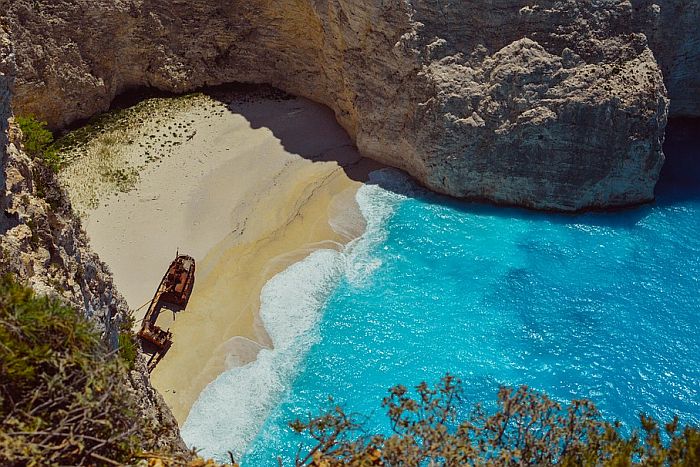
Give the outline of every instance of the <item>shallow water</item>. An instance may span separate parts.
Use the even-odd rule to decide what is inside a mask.
[[[302,439],[288,429],[287,422],[327,406],[329,394],[348,411],[372,414],[369,424],[380,430],[387,429],[380,402],[392,384],[415,385],[422,381],[435,382],[447,371],[459,376],[465,383],[467,403],[493,402],[499,386],[527,384],[562,401],[585,397],[593,400],[609,420],[620,420],[628,427],[636,426],[640,411],[667,421],[676,413],[684,423],[700,424],[700,199],[697,174],[669,169],[655,204],[627,211],[566,216],[461,203],[425,193],[396,172],[383,171],[358,193],[358,201],[368,222],[367,233],[341,253],[319,252],[273,279],[264,290],[262,316],[277,347],[248,366],[227,371],[207,388],[193,408],[182,432],[188,444],[203,448],[203,454],[225,460],[229,449],[247,465],[275,465],[278,455],[292,460]]]

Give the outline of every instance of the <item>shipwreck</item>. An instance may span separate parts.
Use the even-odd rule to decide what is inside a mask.
[[[195,276],[195,260],[190,256],[182,255],[178,253],[163,277],[157,289],[144,318],[138,335],[146,345],[143,347],[150,347],[151,355],[148,364],[148,368],[151,372],[173,344],[172,335],[169,329],[164,330],[157,325],[158,318],[163,310],[169,310],[175,313],[185,309],[190,298],[194,286]]]

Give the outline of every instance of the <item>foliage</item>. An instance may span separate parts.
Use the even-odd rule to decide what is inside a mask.
[[[61,159],[56,148],[53,146],[54,138],[53,134],[47,127],[47,122],[40,121],[33,116],[16,116],[16,122],[19,126],[23,134],[22,144],[24,149],[29,155],[42,161],[55,172],[59,171],[61,164]]]
[[[119,350],[118,349],[119,355],[130,370],[134,368],[138,352],[137,350],[138,346],[136,338],[132,330],[133,324],[133,317],[129,316],[129,319],[123,321],[120,327],[118,342]]]
[[[654,421],[642,415],[642,434],[634,432],[628,438],[621,434],[619,425],[605,422],[591,401],[578,400],[565,407],[543,395],[524,387],[515,390],[503,387],[498,394],[498,410],[490,415],[479,405],[466,416],[458,415],[463,389],[460,381],[449,374],[434,389],[424,383],[418,386],[414,395],[403,386],[395,386],[383,402],[393,431],[391,436],[364,434],[363,420],[356,415],[348,415],[339,407],[304,422],[297,420],[291,424],[292,430],[309,435],[314,444],[307,453],[297,455],[295,465],[333,466],[339,465],[358,466],[384,465],[393,466],[443,465],[448,466],[475,465],[558,465],[569,466],[590,465],[629,466],[633,465],[680,466],[700,465],[700,431],[689,426],[679,431],[677,419],[666,425],[664,437]]]
[[[136,416],[136,402],[128,390],[123,364],[107,352],[91,325],[71,309],[52,299],[35,296],[31,290],[19,284],[10,276],[0,278],[0,465],[86,465],[124,463],[132,459],[140,446],[137,436],[143,430]]]
[[[23,134],[23,145],[25,150],[32,156],[38,156],[44,152],[54,141],[53,134],[47,128],[47,123],[38,120],[32,116],[19,116],[15,119]]]
[[[686,466],[700,465],[700,431],[691,427],[679,428],[677,419],[661,428],[653,419],[641,416],[641,431],[624,436],[619,425],[605,422],[591,401],[579,400],[565,406],[525,387],[500,389],[496,411],[489,413],[479,405],[467,413],[463,406],[461,381],[448,374],[434,389],[423,383],[412,392],[403,386],[393,387],[383,402],[393,435],[366,433],[366,417],[345,413],[340,406],[304,421],[293,421],[291,428],[313,440],[312,446],[296,455],[296,465],[337,466],[527,465]],[[214,466],[214,462],[190,458],[182,453],[141,453],[141,442],[157,439],[157,435],[139,419],[137,403],[128,388],[124,363],[132,366],[137,356],[129,319],[121,325],[119,359],[107,352],[89,322],[56,300],[36,296],[30,289],[17,283],[11,276],[0,277],[0,465],[122,465],[140,459],[150,465]]]

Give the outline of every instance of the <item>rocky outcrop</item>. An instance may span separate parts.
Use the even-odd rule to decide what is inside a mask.
[[[9,38],[6,32],[3,28],[3,24],[0,21],[0,161],[6,160],[7,148],[9,144],[9,124],[8,120],[11,113],[10,103],[11,101],[11,89],[12,83],[11,72],[14,72],[14,58]],[[0,203],[0,232],[4,233],[11,226],[11,220],[5,214],[5,207]],[[0,171],[0,187],[5,186],[5,176],[4,171]],[[4,197],[0,197],[0,202],[4,201]],[[4,6],[0,0],[0,7]]]
[[[12,50],[7,37],[0,27],[0,144],[2,184],[0,194],[0,221],[2,230],[0,237],[0,274],[9,273],[27,283],[39,293],[59,297],[82,312],[93,321],[108,343],[116,349],[120,324],[129,311],[125,300],[114,289],[110,272],[89,246],[87,238],[51,171],[22,152],[19,130],[11,124],[10,93],[15,70]],[[141,419],[157,437],[144,441],[144,449],[187,453],[186,447],[180,438],[176,422],[162,398],[150,385],[144,357],[140,356],[129,376],[129,384],[139,402]]]
[[[575,1],[571,0],[483,0],[467,2],[442,2],[435,0],[234,1],[196,0],[14,0],[7,17],[17,49],[18,76],[16,110],[36,114],[58,127],[107,109],[114,95],[133,86],[149,86],[177,92],[232,81],[264,82],[329,105],[364,154],[409,172],[429,188],[446,194],[545,209],[568,210],[625,205],[650,200],[664,158],[661,149],[668,105],[661,72],[642,32],[649,30],[648,9],[624,0]]]
[[[693,0],[633,0],[638,29],[645,33],[663,72],[671,101],[670,117],[700,117],[700,2]]]

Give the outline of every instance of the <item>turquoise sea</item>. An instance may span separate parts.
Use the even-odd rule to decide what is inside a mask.
[[[276,465],[278,455],[292,460],[302,439],[290,431],[286,422],[326,407],[329,394],[349,411],[370,415],[370,427],[387,429],[381,402],[389,387],[399,382],[410,387],[424,381],[435,383],[448,371],[464,380],[467,402],[492,404],[500,385],[528,385],[564,402],[577,398],[591,398],[609,420],[621,420],[628,430],[637,426],[640,411],[666,421],[677,414],[684,423],[700,424],[700,167],[700,150],[684,144],[682,128],[677,142],[671,132],[666,148],[669,158],[654,204],[617,212],[558,215],[459,202],[428,193],[394,170],[375,172],[370,183],[358,192],[358,202],[368,222],[367,232],[341,252],[321,250],[272,279],[262,292],[261,316],[276,347],[262,352],[256,362],[224,373],[200,395],[182,431],[188,445],[203,448],[202,454],[227,461],[229,450],[246,465]]]

